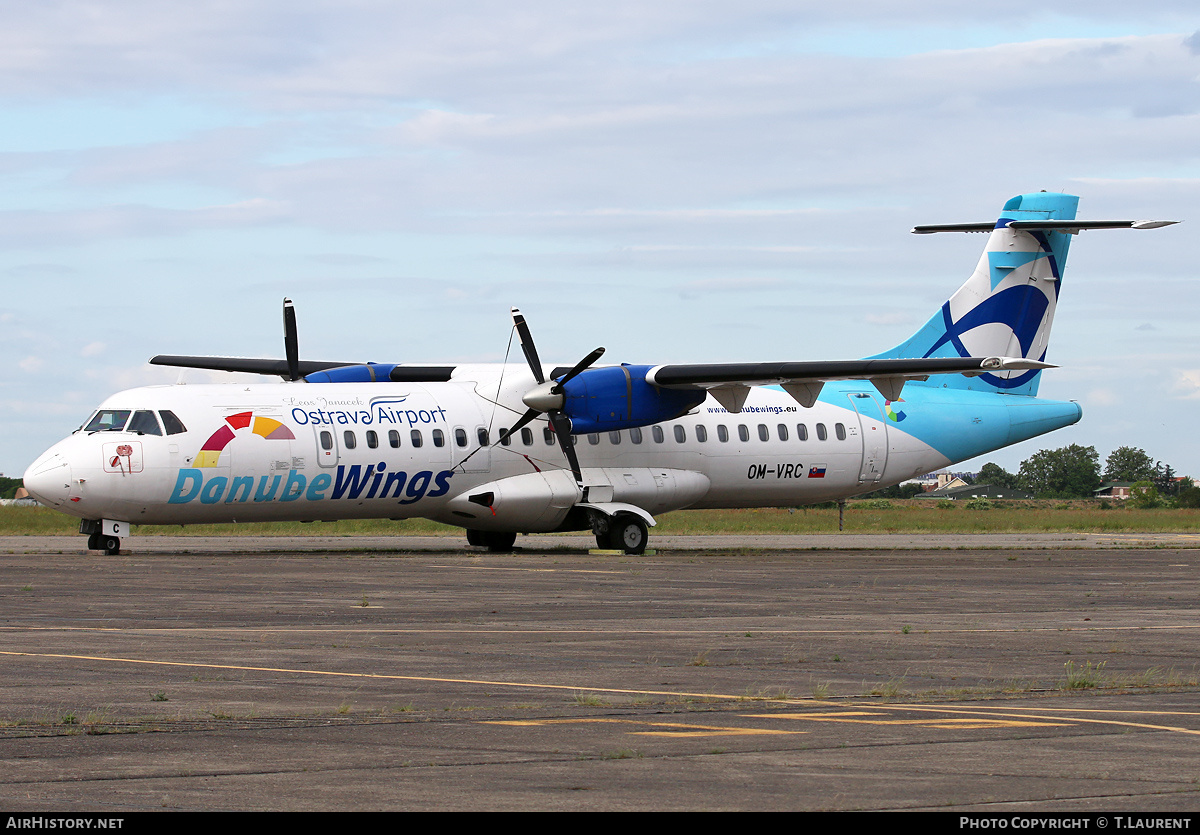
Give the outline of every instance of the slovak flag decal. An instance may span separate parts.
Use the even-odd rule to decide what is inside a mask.
[[[810,467],[808,474],[808,478],[824,478],[826,471],[826,465],[814,465]]]

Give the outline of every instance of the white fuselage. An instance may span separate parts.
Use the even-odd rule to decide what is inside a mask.
[[[459,366],[450,382],[155,386],[123,391],[106,400],[100,409],[137,411],[172,412],[186,430],[172,434],[79,430],[56,445],[29,467],[25,485],[42,501],[76,517],[146,524],[187,524],[199,522],[427,517],[463,527],[553,530],[565,514],[527,507],[540,501],[560,510],[579,501],[563,454],[544,420],[535,421],[502,445],[497,440],[524,410],[519,398],[534,385],[529,370],[516,366]],[[683,508],[747,507],[806,504],[858,494],[943,466],[950,459],[888,422],[882,397],[865,382],[832,384],[812,408],[804,408],[778,388],[754,388],[740,414],[729,414],[713,398],[679,419],[637,429],[575,437],[585,485],[604,487],[607,500],[631,503],[651,514]],[[493,508],[465,503],[473,490],[498,483]],[[499,497],[510,495],[507,511]]]

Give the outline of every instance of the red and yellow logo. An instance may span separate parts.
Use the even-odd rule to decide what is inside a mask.
[[[289,428],[276,419],[261,416],[254,417],[252,410],[228,416],[224,419],[227,425],[222,425],[204,444],[192,464],[198,468],[217,466],[221,452],[235,436],[235,430],[245,429],[253,424],[251,432],[269,440],[294,440],[295,436]]]

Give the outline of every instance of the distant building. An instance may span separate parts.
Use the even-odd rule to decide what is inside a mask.
[[[920,498],[942,498],[954,500],[977,498],[1000,499],[1034,499],[1034,495],[1026,491],[1015,488],[1007,488],[996,485],[984,484],[970,485],[965,484],[957,486],[952,486],[924,493]]]
[[[1097,498],[1109,498],[1123,500],[1130,498],[1130,490],[1134,486],[1135,482],[1122,481],[1104,482],[1099,488],[1093,492],[1093,496]]]

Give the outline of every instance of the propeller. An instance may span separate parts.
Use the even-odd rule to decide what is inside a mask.
[[[300,378],[298,351],[298,341],[296,316],[292,301],[285,297],[283,301],[283,317],[285,350],[288,372],[288,379],[293,382]]]
[[[558,380],[547,381],[528,324],[518,308],[512,308],[511,312],[522,350],[538,385],[521,399],[529,407],[515,425],[501,433],[501,442],[505,441],[541,414],[546,414],[551,428],[554,432],[578,485],[582,488],[582,476],[571,433],[571,421],[563,411],[565,403],[564,385],[591,366],[606,350],[601,346],[587,355]]]

